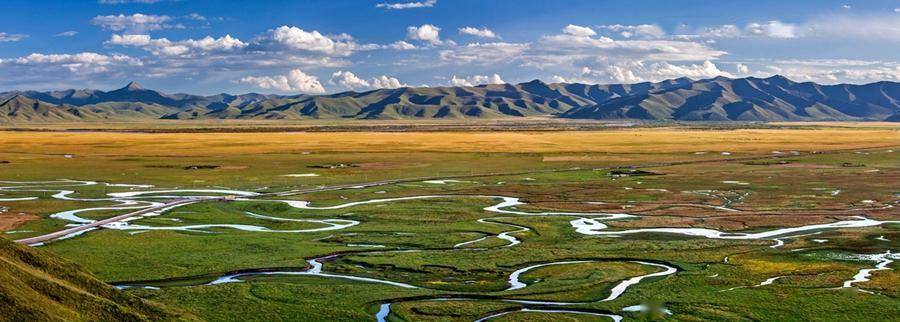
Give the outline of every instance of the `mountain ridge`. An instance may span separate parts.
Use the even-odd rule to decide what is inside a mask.
[[[783,76],[776,75],[768,78],[733,78],[719,77],[697,80],[684,77],[656,82],[621,84],[548,83],[538,80],[516,84],[494,84],[465,87],[406,87],[391,89],[377,89],[361,92],[351,91],[320,95],[284,95],[251,93],[235,95],[224,93],[206,96],[187,94],[170,94],[146,88],[134,81],[117,90],[105,91],[92,89],[52,91],[14,91],[0,93],[0,123],[167,119],[250,119],[273,120],[332,119],[458,119],[513,118],[540,116],[576,119],[662,121],[895,121],[900,118],[900,83],[884,81],[860,85],[848,84],[822,85],[811,82],[795,82]]]

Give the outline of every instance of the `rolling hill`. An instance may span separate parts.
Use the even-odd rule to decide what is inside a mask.
[[[144,321],[188,319],[192,317],[174,315],[158,305],[154,304],[124,293],[102,282],[76,265],[44,251],[17,244],[5,238],[0,238],[0,320],[23,321]]]
[[[822,121],[841,120],[864,121],[896,121],[900,112],[900,83],[882,82],[860,85],[845,84],[824,85],[808,82],[795,82],[779,75],[767,78],[716,78],[701,80],[682,78],[653,83],[595,85],[572,83],[547,84],[538,80],[517,84],[497,84],[468,87],[430,87],[383,89],[361,92],[347,92],[325,95],[268,95],[252,93],[239,95],[222,94],[207,96],[184,94],[169,94],[144,88],[133,82],[122,88],[108,92],[87,89],[45,92],[19,91],[0,93],[0,123],[158,119],[253,119],[276,120],[323,119],[456,119],[513,118],[535,116],[605,120],[613,119],[703,121]]]

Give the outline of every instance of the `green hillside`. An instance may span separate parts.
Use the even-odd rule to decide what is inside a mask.
[[[131,321],[180,320],[188,317],[174,315],[160,306],[126,294],[100,281],[77,265],[44,251],[17,244],[7,239],[0,238],[0,320],[17,321]]]

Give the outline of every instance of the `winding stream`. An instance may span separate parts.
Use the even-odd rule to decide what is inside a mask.
[[[817,224],[797,227],[783,228],[754,233],[726,232],[703,228],[644,228],[613,231],[607,231],[607,225],[591,218],[581,218],[573,220],[569,223],[576,229],[576,232],[586,235],[616,236],[645,233],[655,233],[678,234],[688,236],[715,239],[749,240],[754,239],[768,239],[781,236],[785,238],[790,234],[802,232],[833,229],[870,227],[893,223],[900,223],[900,221],[879,221],[860,216],[854,216],[855,220],[846,220],[823,224]],[[776,240],[778,247],[782,243]]]
[[[578,218],[570,221],[571,226],[580,234],[616,237],[629,234],[662,233],[714,239],[746,240],[757,239],[770,239],[776,242],[772,249],[784,245],[783,239],[804,236],[791,234],[832,229],[871,227],[900,221],[880,221],[858,216],[853,219],[829,223],[777,229],[752,233],[730,232],[701,228],[644,228],[613,231],[600,220],[614,220],[639,217],[630,214],[618,213],[532,212],[518,211],[516,207],[525,204],[515,197],[480,195],[430,195],[364,200],[329,206],[313,206],[309,201],[250,199],[262,195],[256,192],[222,189],[184,189],[150,190],[151,185],[114,184],[91,181],[66,180],[22,182],[0,181],[14,186],[0,187],[0,192],[56,192],[51,198],[74,201],[114,201],[120,203],[112,206],[85,208],[54,213],[50,217],[82,225],[95,222],[77,215],[84,212],[113,210],[140,209],[163,205],[162,203],[140,199],[182,199],[199,201],[227,196],[239,201],[270,202],[281,202],[298,209],[317,210],[337,210],[361,205],[440,198],[480,198],[499,199],[498,203],[482,208],[487,212],[519,216],[573,216]],[[260,226],[236,224],[206,224],[171,226],[156,226],[128,223],[128,221],[159,215],[184,203],[101,226],[107,229],[132,230],[136,233],[154,230],[201,231],[211,228],[228,228],[244,231],[274,233],[305,233],[338,230],[360,225],[360,221],[345,219],[316,219],[275,217],[249,212],[244,214],[256,219],[320,224],[324,227],[290,230],[277,230]],[[615,285],[607,297],[589,302],[569,302],[504,298],[480,298],[471,300],[496,300],[524,305],[520,310],[495,313],[476,320],[483,321],[515,312],[534,312],[584,314],[606,317],[618,322],[623,318],[619,315],[566,309],[547,309],[548,306],[565,306],[616,300],[632,286],[638,284],[644,279],[675,274],[678,270],[670,265],[641,261],[630,261],[638,264],[660,268],[660,271],[626,279]],[[242,278],[263,275],[295,275],[342,279],[414,289],[421,287],[405,283],[373,278],[327,273],[323,271],[323,261],[340,255],[329,255],[308,260],[306,271],[261,271],[224,275],[208,283],[208,285],[243,282]],[[512,227],[516,229],[455,244],[452,248],[460,248],[494,237],[508,242],[503,247],[511,247],[522,243],[514,234],[530,231],[529,227],[493,221],[502,217],[478,218],[479,223]],[[844,282],[843,287],[854,287],[854,284],[868,281],[872,271],[887,270],[897,256],[889,251],[882,254],[867,255],[866,259],[878,262],[874,268],[862,269],[850,280]],[[520,280],[521,275],[535,269],[548,266],[595,262],[597,260],[573,260],[536,264],[516,270],[508,276],[509,287],[503,291],[526,289],[528,285]],[[133,191],[107,193],[108,198],[82,198],[72,197],[75,191],[56,188],[97,185],[128,188]],[[391,303],[381,303],[375,317],[379,321],[385,321],[391,310]],[[0,198],[0,201],[33,200],[37,197],[17,197],[13,198]],[[55,240],[71,238],[96,229],[93,228],[61,237]],[[729,207],[733,201],[723,197],[726,202],[719,210],[740,211]],[[771,285],[783,275],[765,280],[757,286]],[[439,297],[432,300],[464,299]],[[118,285],[122,287],[143,287],[138,285]],[[217,195],[182,195],[178,194],[212,194]],[[413,249],[391,252],[421,251]]]
[[[890,270],[888,266],[896,259],[900,259],[900,254],[894,254],[890,251],[884,252],[886,253],[866,255],[856,255],[860,259],[878,262],[874,268],[862,269],[849,280],[845,281],[842,287],[845,288],[849,288],[854,287],[854,284],[870,281],[871,274],[875,271]]]

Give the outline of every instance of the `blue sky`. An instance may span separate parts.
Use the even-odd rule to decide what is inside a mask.
[[[86,88],[113,89],[133,80],[158,90],[204,94],[231,92],[321,93],[403,86],[439,86],[528,81],[537,78],[549,82],[628,83],[683,77],[700,78],[784,75],[799,81],[864,83],[883,80],[900,81],[900,1],[585,1],[365,0],[295,1],[128,0],[31,1],[4,0],[6,23],[0,27],[0,90]]]

